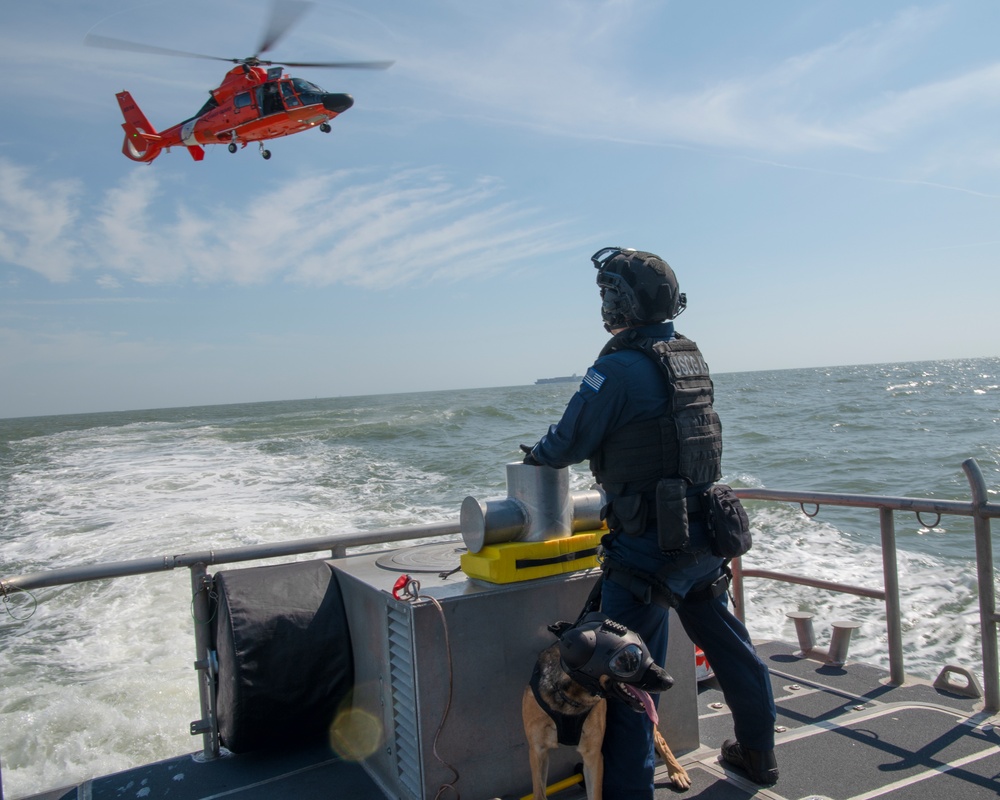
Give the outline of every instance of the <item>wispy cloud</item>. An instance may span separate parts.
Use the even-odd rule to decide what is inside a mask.
[[[1000,62],[962,64],[946,31],[956,12],[947,4],[915,5],[894,11],[873,4],[865,23],[823,34],[808,8],[758,15],[771,27],[747,32],[744,42],[706,69],[701,51],[714,52],[710,45],[688,47],[692,59],[666,59],[662,53],[718,31],[731,35],[730,23],[718,21],[719,10],[677,10],[680,4],[643,0],[522,2],[499,9],[493,4],[387,4],[376,12],[345,7],[317,8],[283,45],[309,56],[341,52],[346,57],[396,58],[391,77],[378,76],[378,101],[404,118],[438,114],[542,129],[559,136],[742,149],[769,155],[825,151],[885,151],[900,141],[946,125],[957,141],[967,135],[966,113],[975,115],[998,104]],[[158,84],[156,115],[164,125],[197,107],[195,101],[217,76],[200,61],[171,60],[82,47],[82,38],[73,42],[0,34],[0,52],[13,63],[32,63],[30,75],[6,88],[20,98],[67,91],[52,108],[100,102],[100,114],[117,113],[109,92],[120,89],[123,71],[133,81]],[[133,27],[139,40],[201,52],[222,46],[222,55],[237,56],[253,45],[265,6],[239,16],[223,37],[183,29],[174,17],[132,9],[110,15],[96,24],[97,33],[128,36]],[[783,27],[795,33],[786,39],[798,41],[799,26],[810,33],[810,46],[796,51],[767,46]],[[92,92],[83,93],[60,77],[83,64]],[[351,75],[353,86],[371,77]]]
[[[467,40],[433,47],[415,40],[401,58],[401,69],[416,80],[460,99],[467,114],[492,114],[497,122],[527,125],[564,136],[747,149],[769,154],[829,150],[879,151],[942,121],[942,114],[956,114],[952,129],[962,135],[959,112],[978,113],[984,106],[994,108],[1000,98],[1000,62],[959,67],[947,79],[934,71],[912,70],[926,59],[928,51],[947,46],[938,40],[949,16],[948,6],[910,7],[852,29],[832,32],[826,40],[806,50],[772,57],[747,46],[745,61],[736,53],[724,63],[747,70],[703,74],[700,63],[665,62],[656,50],[656,36],[666,36],[671,15],[669,4],[636,2],[580,3],[555,2],[531,7],[531,20],[508,26],[497,24],[487,34],[477,29],[495,14],[463,10]],[[711,35],[708,30],[668,31],[675,36]]]
[[[110,290],[120,288],[124,279],[150,284],[187,282],[253,284],[282,280],[317,286],[339,283],[377,289],[437,280],[455,281],[486,275],[531,257],[569,250],[573,245],[560,222],[539,221],[538,211],[505,199],[503,185],[487,178],[463,187],[433,169],[410,170],[381,176],[346,170],[286,182],[235,207],[196,207],[187,201],[168,208],[154,170],[135,170],[101,197],[84,197],[72,181],[47,181],[0,158],[0,260],[35,271],[57,283],[91,272],[98,285]]]
[[[36,182],[28,169],[0,159],[0,260],[32,269],[55,281],[67,280],[81,257],[78,245],[71,234],[79,223],[79,210],[82,204],[82,191],[79,183],[71,180],[51,180],[46,186]]]
[[[936,81],[902,91],[888,93],[877,107],[857,118],[855,122],[857,129],[866,131],[873,140],[882,141],[909,133],[925,125],[937,123],[962,110],[997,112],[1000,107],[1000,63],[996,63],[950,78]]]

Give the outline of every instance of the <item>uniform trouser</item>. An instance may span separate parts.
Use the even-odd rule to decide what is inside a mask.
[[[717,677],[733,716],[736,737],[745,747],[762,750],[773,750],[775,710],[767,668],[757,656],[745,627],[729,610],[724,595],[716,599],[681,603],[677,610],[678,617],[690,639],[703,650]],[[653,774],[655,763],[651,720],[619,702],[609,699],[606,731],[603,749],[605,763],[604,800],[650,800],[653,796]],[[668,633],[668,610],[654,603],[645,604],[627,589],[611,581],[604,581],[602,593],[602,609],[604,613],[640,634],[657,664],[665,664]],[[669,714],[669,692],[662,713]],[[721,574],[716,566],[708,580]]]

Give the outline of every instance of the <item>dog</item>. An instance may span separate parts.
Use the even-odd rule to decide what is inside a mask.
[[[598,612],[591,612],[576,623],[560,622],[548,627],[560,641],[539,653],[530,682],[522,695],[522,718],[528,745],[534,800],[545,800],[550,751],[560,744],[575,745],[582,758],[584,778],[588,800],[601,800],[603,776],[602,746],[606,727],[606,697],[614,697],[638,713],[645,713],[652,719],[656,750],[667,766],[671,782],[680,789],[690,788],[691,780],[657,729],[658,717],[650,692],[659,693],[671,687],[673,681],[664,669],[655,664],[639,635]]]

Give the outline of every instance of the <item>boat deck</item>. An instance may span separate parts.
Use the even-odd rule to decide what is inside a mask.
[[[796,800],[859,800],[878,797],[898,800],[994,798],[1000,796],[1000,720],[978,713],[983,701],[936,689],[927,683],[908,683],[900,688],[887,685],[888,672],[866,665],[851,663],[841,669],[795,656],[787,645],[767,644],[757,647],[770,669],[778,713],[776,747],[781,781],[767,790],[747,783],[736,771],[728,772],[718,760],[718,749],[724,739],[732,736],[732,727],[727,710],[712,711],[712,704],[723,702],[721,692],[710,682],[699,692],[701,749],[681,759],[694,782],[686,797],[725,800],[751,797]],[[657,799],[677,796],[664,775],[656,794]]]
[[[674,789],[662,768],[658,772],[656,799],[678,797],[735,800],[752,797],[774,800],[859,800],[878,797],[893,800],[1000,798],[1000,719],[981,713],[982,702],[917,681],[897,688],[886,684],[887,672],[858,662],[839,668],[795,655],[795,647],[781,643],[764,643],[757,649],[770,668],[778,713],[777,750],[781,779],[775,787],[759,789],[719,763],[718,748],[732,733],[732,724],[721,693],[712,680],[702,683],[698,695],[701,748],[679,757],[694,780],[686,792]],[[76,787],[36,795],[32,800],[120,800],[124,798],[148,798],[261,800],[274,797],[364,800],[386,796],[360,765],[340,761],[323,745],[286,752],[253,753],[205,762],[189,755],[96,779]],[[488,787],[463,786],[461,780],[441,796],[478,800],[493,797]],[[577,800],[586,796],[580,783],[551,796],[564,800]]]

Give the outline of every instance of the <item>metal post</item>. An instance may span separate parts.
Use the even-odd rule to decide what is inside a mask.
[[[813,651],[815,647],[815,638],[812,620],[814,616],[808,612],[787,612],[786,617],[793,620],[795,626],[797,639],[801,654],[806,655]]]
[[[976,548],[982,651],[985,691],[985,711],[996,712],[1000,709],[1000,661],[998,657],[997,618],[996,612],[993,557],[990,520],[983,512],[988,500],[988,495],[983,475],[976,459],[967,459],[962,465],[971,487],[973,502],[973,516]]]
[[[861,623],[847,620],[843,621],[833,621],[832,626],[832,631],[830,647],[828,652],[827,663],[831,666],[841,667],[846,663],[851,637],[854,630],[860,627]]]
[[[733,599],[733,613],[740,621],[745,623],[745,613],[744,582],[741,558],[735,558],[730,565],[733,574],[731,587],[731,595]]]
[[[879,507],[885,601],[890,673],[890,682],[895,685],[902,685],[905,681],[905,670],[903,658],[902,632],[896,543],[893,512],[891,508]]]
[[[190,566],[196,655],[195,668],[198,672],[201,718],[191,724],[191,735],[203,734],[203,756],[206,761],[219,758],[220,752],[217,721],[215,711],[215,677],[214,666],[210,650],[211,639],[209,627],[212,611],[209,596],[210,583],[205,563],[197,563]]]

